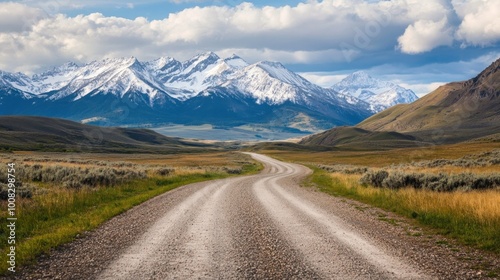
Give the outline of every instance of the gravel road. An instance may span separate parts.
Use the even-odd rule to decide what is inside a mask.
[[[309,169],[300,165],[286,163],[258,154],[250,154],[257,160],[265,164],[265,170],[257,175],[232,178],[188,185],[159,196],[112,219],[99,228],[39,259],[38,263],[21,270],[14,278],[25,279],[464,279],[483,278],[481,271],[472,267],[466,258],[478,253],[472,250],[458,250],[436,245],[435,240],[408,234],[408,230],[419,231],[413,226],[404,226],[404,220],[396,226],[379,219],[381,213],[390,219],[392,214],[355,202],[330,196],[310,188],[299,187],[299,181],[310,173]]]

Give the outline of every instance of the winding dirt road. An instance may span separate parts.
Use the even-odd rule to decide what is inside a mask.
[[[303,166],[283,162],[258,154],[250,154],[257,160],[265,164],[265,170],[258,175],[239,177],[194,184],[182,187],[153,199],[111,220],[95,231],[61,249],[20,274],[20,278],[95,279],[438,279],[459,279],[461,274],[446,274],[450,269],[458,273],[465,273],[451,267],[441,271],[425,264],[434,262],[428,255],[434,250],[418,251],[393,227],[335,198],[308,188],[299,187],[299,181],[311,172]],[[420,263],[415,261],[425,255]]]

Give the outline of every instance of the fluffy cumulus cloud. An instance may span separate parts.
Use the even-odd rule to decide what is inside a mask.
[[[0,3],[0,34],[6,34],[16,32],[22,32],[31,30],[32,26],[39,20],[44,17],[44,13],[42,9],[28,7],[24,5],[16,3],[12,3]]]
[[[69,60],[85,62],[106,57],[129,56],[133,55],[145,60],[167,54],[181,59],[188,58],[198,52],[211,50],[223,55],[237,53],[251,61],[267,59],[293,63],[334,62],[361,59],[373,52],[392,50],[396,47],[401,52],[412,54],[429,51],[439,46],[448,46],[458,42],[463,44],[480,46],[497,43],[500,39],[498,0],[431,0],[427,1],[405,0],[380,1],[348,0],[310,0],[295,6],[257,7],[249,3],[243,3],[233,7],[223,6],[193,7],[170,15],[162,20],[150,20],[140,17],[133,19],[106,16],[96,13],[71,17],[49,9],[29,4],[0,3],[0,69],[11,71],[22,71],[33,72],[49,65],[56,65]]]
[[[462,0],[460,1],[453,1],[455,6],[457,7],[458,13],[462,20],[457,32],[457,38],[466,44],[483,46],[492,44],[500,40],[500,0],[494,0],[484,1],[478,0],[466,1]]]
[[[399,46],[403,52],[413,54],[429,51],[440,46],[450,46],[453,42],[453,33],[452,29],[448,24],[446,18],[444,18],[439,21],[425,20],[420,20],[409,26],[398,40]]]

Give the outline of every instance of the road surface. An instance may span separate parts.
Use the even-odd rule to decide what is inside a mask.
[[[425,278],[424,274],[400,260],[335,216],[295,193],[289,185],[296,185],[298,179],[308,174],[309,170],[301,166],[282,162],[260,155],[251,155],[266,165],[266,171],[259,175],[240,178],[235,178],[207,183],[206,187],[196,191],[166,213],[143,234],[133,245],[127,248],[97,279],[125,279],[164,278],[183,279],[218,278],[222,279],[261,278],[308,278],[351,279],[360,277],[412,279]]]
[[[58,279],[439,279],[450,279],[469,278],[468,272],[459,271],[465,266],[452,258],[444,259],[439,249],[427,248],[416,248],[404,231],[361,211],[345,201],[308,188],[300,187],[299,182],[311,172],[304,166],[282,162],[259,154],[250,154],[265,165],[264,171],[256,175],[231,178],[194,184],[182,187],[155,198],[116,217],[85,237],[77,240],[49,256],[40,260],[38,265],[23,272],[18,276],[25,279],[43,278]]]

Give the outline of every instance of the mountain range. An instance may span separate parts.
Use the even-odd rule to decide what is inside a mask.
[[[210,124],[220,126],[236,126],[246,124],[263,124],[276,129],[307,131],[315,131],[341,125],[352,125],[360,122],[383,108],[401,102],[411,102],[411,96],[395,85],[370,79],[370,93],[366,89],[356,98],[349,89],[362,88],[354,84],[360,80],[353,79],[351,85],[345,80],[331,88],[324,88],[314,84],[288,69],[279,62],[263,61],[251,64],[236,55],[226,58],[221,58],[211,51],[182,62],[170,57],[163,57],[143,63],[132,57],[94,61],[82,66],[70,62],[30,77],[21,73],[0,72],[0,115],[33,115],[63,118],[85,123],[104,125],[115,125]],[[354,73],[354,77],[362,77],[361,73]]]
[[[492,139],[497,142],[500,137],[500,58],[475,77],[466,81],[448,83],[416,101],[409,104],[399,104],[372,116],[354,127],[338,127],[303,139],[301,143],[306,145],[366,147],[387,147],[391,148],[412,145],[426,146],[447,143],[455,143],[477,139]]]

